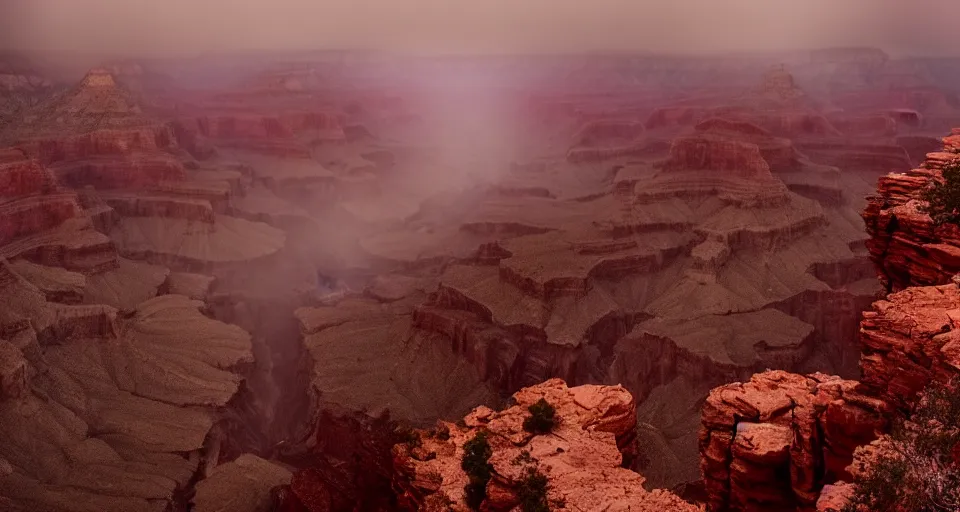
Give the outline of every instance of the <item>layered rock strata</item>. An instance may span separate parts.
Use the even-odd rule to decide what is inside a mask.
[[[862,383],[869,392],[905,412],[910,411],[917,394],[932,381],[947,382],[960,375],[960,320],[957,315],[960,304],[960,287],[955,283],[938,286],[911,287],[890,295],[884,300],[874,303],[872,310],[864,312],[861,324],[861,340],[863,352],[861,359]]]
[[[878,181],[877,195],[870,197],[863,215],[870,238],[867,242],[867,247],[876,266],[881,279],[889,291],[901,290],[909,286],[943,284],[960,270],[960,229],[952,224],[935,225],[931,218],[923,210],[925,203],[921,196],[931,181],[939,178],[943,163],[960,159],[960,155],[950,152],[928,154],[924,167],[899,174],[888,174]],[[948,147],[956,137],[946,139]]]
[[[711,510],[741,510],[746,511],[785,510],[814,505],[823,483],[850,477],[845,468],[850,464],[856,448],[873,440],[888,427],[890,408],[885,402],[863,393],[857,382],[819,374],[803,376],[780,371],[767,371],[753,376],[749,382],[725,385],[714,389],[704,404],[700,437],[701,467]]]

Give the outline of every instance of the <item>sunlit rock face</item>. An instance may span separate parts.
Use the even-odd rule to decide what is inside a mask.
[[[945,285],[907,288],[875,303],[871,311],[865,311],[861,325],[861,339],[863,354],[861,359],[862,383],[876,395],[903,410],[909,410],[918,394],[932,381],[947,382],[960,372],[960,345],[957,341],[953,313],[960,304],[960,290],[955,282]]]
[[[819,374],[804,376],[778,371],[770,371],[753,376],[749,382],[724,386],[712,390],[703,408],[700,437],[701,465],[711,510],[758,510],[787,509],[815,504],[823,483],[850,477],[845,468],[852,462],[854,449],[876,438],[887,426],[890,413],[887,403],[860,392],[857,382]]]
[[[415,432],[421,441],[419,446],[399,444],[394,448],[395,480],[402,506],[410,510],[433,510],[439,503],[447,503],[455,510],[469,510],[464,501],[464,489],[469,476],[459,467],[465,444],[479,432],[487,432],[492,454],[493,477],[486,487],[486,507],[508,509],[518,505],[517,489],[524,476],[523,463],[514,463],[524,452],[548,480],[547,498],[575,510],[611,509],[696,511],[700,509],[663,490],[646,491],[643,476],[621,467],[623,456],[633,455],[636,420],[635,403],[628,391],[620,387],[594,386],[567,387],[561,380],[556,379],[518,391],[513,397],[516,405],[498,412],[482,407],[465,416],[463,426],[442,421],[434,430]],[[528,407],[543,398],[556,409],[557,425],[551,433],[536,435],[523,430],[524,419],[529,416]]]

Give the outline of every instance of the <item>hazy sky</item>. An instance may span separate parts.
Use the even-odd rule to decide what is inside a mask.
[[[0,47],[39,50],[147,53],[188,53],[242,49],[356,47],[449,52],[520,52],[622,49],[675,53],[789,49],[845,45],[874,45],[895,53],[960,55],[959,0],[0,0]]]

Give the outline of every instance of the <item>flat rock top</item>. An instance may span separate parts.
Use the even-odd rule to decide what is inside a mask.
[[[290,484],[292,473],[285,468],[251,454],[243,454],[236,460],[217,466],[209,477],[197,483],[195,496],[192,501],[196,512],[271,512],[273,505],[271,491],[274,487]]]
[[[768,349],[774,351],[799,347],[813,332],[814,326],[774,309],[765,309],[755,312],[726,315],[712,315],[694,319],[675,319],[655,318],[639,324],[630,334],[630,339],[648,335],[667,338],[690,352],[726,365],[750,366],[762,360],[764,350]]]
[[[82,295],[88,282],[87,277],[80,273],[74,272],[58,267],[51,267],[32,263],[26,260],[17,260],[10,263],[9,268],[43,291],[56,292],[69,292]]]
[[[85,304],[106,304],[121,309],[131,309],[143,302],[157,295],[158,290],[167,278],[170,272],[166,267],[120,258],[116,268],[88,276],[84,294]]]
[[[266,224],[223,215],[217,215],[213,226],[200,222],[172,218],[144,217],[124,218],[111,233],[121,252],[133,254],[153,254],[176,257],[199,262],[224,263],[248,261],[273,254],[282,248],[286,238],[284,232]]]
[[[601,233],[589,230],[573,231],[554,231],[538,235],[523,236],[506,240],[500,244],[512,255],[501,260],[501,267],[510,268],[519,275],[541,284],[558,279],[586,279],[599,264],[609,261],[628,260],[645,256],[657,256],[662,252],[686,246],[693,238],[693,234],[668,231],[647,233],[642,236],[628,237],[614,239],[606,237]]]

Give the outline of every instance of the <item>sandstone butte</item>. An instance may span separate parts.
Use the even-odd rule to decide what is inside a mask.
[[[929,154],[925,168],[880,178],[878,196],[872,197],[863,215],[872,236],[867,244],[879,273],[890,289],[896,290],[864,312],[860,323],[861,375],[859,382],[816,373],[806,376],[771,370],[753,376],[748,382],[725,385],[712,390],[702,410],[700,437],[701,464],[709,510],[840,510],[854,492],[850,481],[889,440],[879,440],[899,415],[908,417],[918,395],[931,381],[946,382],[960,376],[960,280],[954,277],[960,269],[960,261],[949,256],[960,253],[960,241],[954,236],[955,227],[936,227],[922,210],[918,192],[938,174],[943,162],[955,157],[959,134],[956,130],[943,141],[946,152]]]

